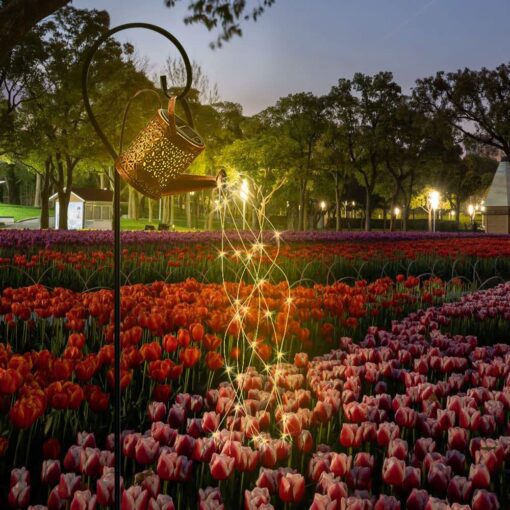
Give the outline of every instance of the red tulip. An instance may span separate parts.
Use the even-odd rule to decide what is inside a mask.
[[[303,475],[297,474],[288,473],[280,478],[279,485],[279,496],[282,501],[286,503],[299,503],[303,499],[305,490],[305,481]]]
[[[234,467],[234,458],[227,456],[228,455],[214,453],[209,464],[211,475],[214,479],[219,480],[224,480],[230,477],[233,471]]]
[[[475,489],[485,489],[489,488],[491,480],[491,476],[489,470],[486,465],[480,464],[471,464],[469,474],[469,479],[472,483]]]
[[[308,510],[338,510],[339,506],[337,500],[333,500],[327,495],[323,495],[315,492],[314,497],[312,504]]]
[[[80,456],[80,472],[88,476],[95,476],[99,475],[101,470],[100,455],[100,451],[96,448],[87,447],[81,449]]]
[[[323,472],[320,478],[317,486],[317,490],[319,490],[324,494],[328,495],[331,499],[339,501],[343,498],[346,498],[348,495],[348,489],[346,484],[338,479],[334,477],[332,473]]]
[[[344,476],[350,470],[352,462],[352,457],[347,455],[344,453],[332,453],[330,465],[330,470],[337,476]]]
[[[384,460],[382,471],[382,476],[384,482],[390,485],[399,486],[403,484],[405,473],[405,462],[395,457],[389,457]]]
[[[497,497],[494,493],[481,489],[475,491],[472,501],[471,506],[472,510],[499,510],[500,506]]]
[[[421,483],[421,473],[419,468],[411,466],[406,466],[405,471],[404,478],[402,486],[408,492],[415,488],[419,488]]]
[[[159,452],[159,443],[154,438],[149,436],[150,437],[143,437],[139,438],[135,446],[135,457],[136,461],[140,464],[147,465],[153,463],[157,457]]]

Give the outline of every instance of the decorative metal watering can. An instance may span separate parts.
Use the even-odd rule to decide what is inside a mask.
[[[158,199],[162,196],[208,188],[217,187],[216,178],[212,176],[187,175],[183,173],[200,153],[204,150],[205,146],[201,137],[193,128],[192,119],[186,104],[185,110],[188,118],[188,124],[175,114],[176,97],[170,97],[167,110],[159,109],[157,113],[115,162],[115,166],[120,175],[132,186],[143,194],[154,199]]]

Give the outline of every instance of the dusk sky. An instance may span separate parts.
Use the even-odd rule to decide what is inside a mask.
[[[171,31],[180,39],[190,56],[200,64],[212,82],[217,82],[221,99],[241,103],[246,114],[253,114],[272,104],[280,97],[294,92],[311,91],[317,94],[327,93],[340,77],[352,77],[354,72],[373,73],[389,69],[405,90],[409,90],[416,78],[433,74],[438,70],[455,70],[461,67],[493,67],[510,60],[510,40],[508,28],[510,5],[509,0],[279,0],[256,22],[243,22],[243,36],[234,38],[220,49],[210,50],[209,43],[216,38],[201,25],[187,26],[182,22],[188,1],[181,0],[175,9],[167,9],[162,0],[74,0],[74,7],[106,9],[111,13],[112,25],[136,21],[156,23]],[[148,32],[131,30],[123,37],[134,44],[139,54],[149,57],[153,74],[157,73],[168,55],[177,55],[159,35]]]

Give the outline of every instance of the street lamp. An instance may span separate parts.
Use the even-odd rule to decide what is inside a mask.
[[[429,201],[432,212],[433,218],[433,232],[437,231],[436,230],[436,210],[439,209],[440,201],[440,194],[437,190],[432,190],[429,195]]]
[[[249,197],[249,185],[247,179],[243,179],[243,180],[240,187],[239,194],[242,201],[243,207],[242,213],[243,219],[243,230],[247,229],[246,228],[246,203]]]
[[[474,221],[474,217],[476,209],[474,205],[473,204],[469,204],[467,210],[470,217],[470,222],[472,227]]]
[[[394,209],[394,216],[398,219],[399,216],[401,212],[400,208],[397,205]]]
[[[191,112],[185,97],[191,88],[192,80],[192,68],[189,58],[180,42],[171,33],[160,27],[152,24],[135,22],[121,25],[104,32],[92,45],[85,56],[82,72],[82,91],[85,109],[91,123],[115,164],[114,181],[113,221],[114,239],[114,399],[114,494],[115,510],[121,510],[121,311],[121,248],[120,225],[120,176],[145,196],[157,200],[164,196],[215,187],[223,182],[223,176],[219,177],[191,175],[183,173],[204,148],[203,141],[193,128]],[[121,31],[134,28],[141,28],[155,32],[163,36],[177,48],[183,60],[187,75],[186,84],[183,91],[177,96],[172,96],[168,93],[166,77],[160,77],[163,91],[169,100],[167,109],[159,109],[147,126],[138,135],[126,150],[122,150],[122,141],[128,113],[132,100],[144,92],[158,93],[153,89],[144,89],[135,93],[127,103],[122,120],[120,150],[116,150],[98,123],[92,109],[88,93],[89,71],[94,56],[102,44],[111,36]],[[175,108],[177,99],[182,105],[187,118],[187,122],[175,116]]]
[[[325,201],[321,201],[320,203],[320,207],[322,211],[325,211],[327,206],[327,205]]]

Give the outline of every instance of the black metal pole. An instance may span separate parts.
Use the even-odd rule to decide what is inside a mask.
[[[120,218],[121,214],[120,201],[120,176],[115,169],[114,176],[114,217],[113,221],[114,235],[114,352],[114,437],[115,443],[114,447],[115,461],[115,484],[114,493],[116,510],[121,510],[121,479],[120,475],[121,469],[121,456],[122,452],[121,443],[121,349],[120,335],[121,317],[121,241]]]
[[[120,177],[116,169],[114,169],[114,217],[113,221],[114,239],[114,428],[114,452],[115,456],[114,469],[114,510],[121,510],[121,457],[122,453],[121,434],[121,345],[120,337],[121,329],[121,241],[120,218],[121,214],[120,203]],[[112,35],[121,31],[134,28],[142,28],[156,32],[165,37],[177,48],[184,62],[187,73],[187,79],[184,89],[177,97],[182,100],[190,90],[192,82],[192,70],[188,55],[179,41],[170,33],[159,26],[146,23],[129,23],[112,28],[99,37],[86,54],[82,72],[82,93],[86,112],[96,132],[114,161],[118,158],[118,154],[97,122],[91,107],[88,91],[89,70],[94,56],[103,42]],[[127,112],[132,99],[138,95],[137,93],[129,101],[124,114],[121,139],[122,144]],[[161,79],[164,94],[169,96],[166,86],[166,79]],[[184,100],[183,105],[188,115],[190,109]]]

